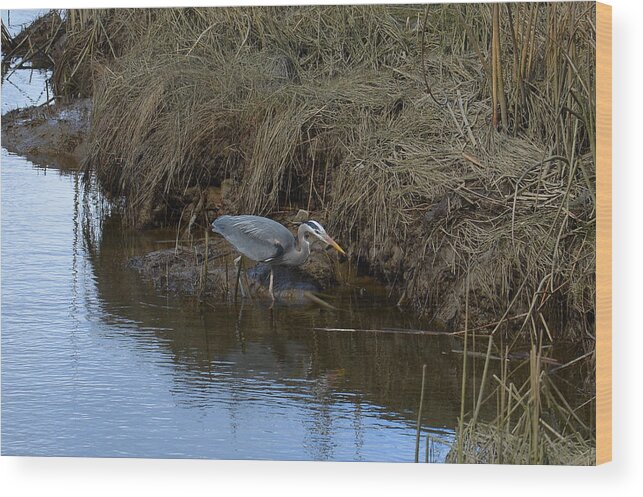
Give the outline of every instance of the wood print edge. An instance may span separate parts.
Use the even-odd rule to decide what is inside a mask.
[[[611,200],[612,182],[612,58],[612,6],[596,2],[596,143],[597,158],[596,171],[597,204],[596,237],[596,370],[596,464],[601,464],[612,460],[612,272],[612,218]]]

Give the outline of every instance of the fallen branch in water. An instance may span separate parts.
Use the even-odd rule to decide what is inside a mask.
[[[523,313],[509,317],[507,317],[495,322],[489,323],[472,328],[469,329],[469,331],[478,331],[487,328],[494,327],[504,322],[508,322],[512,320],[523,318],[529,314],[527,313]],[[450,334],[456,335],[464,334],[466,330],[457,331]]]
[[[382,329],[369,329],[347,328],[328,328],[316,327],[312,329],[316,331],[335,332],[347,332],[370,333],[397,334],[429,335],[439,335],[446,336],[453,335],[456,333],[450,332],[446,332],[427,330],[405,329],[386,328]]]
[[[310,292],[306,291],[305,293],[304,291],[304,296],[312,302],[317,304],[325,308],[332,310],[338,310],[336,307],[327,302],[315,295]]]

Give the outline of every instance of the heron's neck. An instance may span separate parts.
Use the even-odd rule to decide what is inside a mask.
[[[294,265],[300,265],[304,264],[307,260],[310,254],[310,246],[309,242],[305,239],[305,229],[304,225],[300,225],[298,232],[298,250],[295,250],[291,257],[289,258],[289,262]]]

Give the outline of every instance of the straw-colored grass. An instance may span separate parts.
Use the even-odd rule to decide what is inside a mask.
[[[538,339],[533,339],[528,359],[517,363],[508,361],[511,346],[494,337],[485,337],[490,342],[485,356],[484,373],[479,385],[465,374],[470,358],[463,354],[463,376],[460,418],[455,438],[446,462],[470,463],[581,465],[594,465],[596,460],[596,451],[594,417],[587,415],[594,406],[595,396],[590,393],[578,394],[574,400],[567,399],[559,390],[560,381],[557,377],[564,368],[579,368],[578,378],[591,361],[573,360],[566,364],[554,367],[546,365],[546,351],[542,345],[542,336]],[[496,403],[496,419],[481,421],[479,415],[482,405]],[[489,362],[492,353],[501,360],[494,373],[490,373]],[[467,389],[477,389],[471,409],[465,411],[465,404],[472,395]],[[584,386],[581,382],[575,386],[582,392]]]
[[[205,202],[195,202],[193,192],[226,183],[226,208],[232,212],[270,215],[283,210],[309,209],[348,251],[351,263],[360,262],[389,286],[392,298],[427,318],[461,330],[465,325],[461,417],[450,461],[469,462],[591,464],[595,458],[593,420],[580,414],[593,406],[593,385],[580,385],[578,399],[565,398],[557,389],[557,374],[543,358],[551,341],[575,340],[580,359],[565,367],[579,369],[579,377],[593,378],[595,294],[595,14],[593,3],[272,7],[194,9],[122,9],[70,10],[53,26],[61,43],[43,44],[46,56],[55,59],[54,88],[58,99],[92,95],[93,117],[86,167],[134,226],[180,223],[180,230],[203,229]],[[466,373],[469,353],[483,355],[485,368],[481,379]],[[517,343],[530,345],[529,359],[519,363],[507,361]],[[479,413],[496,403],[496,420],[481,422]],[[501,358],[499,369],[489,364],[492,356]],[[469,329],[491,336],[474,338]]]
[[[128,221],[139,226],[178,221],[185,206],[182,194],[189,187],[205,188],[232,179],[235,212],[263,214],[302,207],[314,210],[337,239],[392,287],[396,299],[423,314],[455,327],[462,318],[464,274],[471,274],[472,306],[480,323],[530,310],[530,316],[557,320],[562,335],[592,338],[594,302],[595,159],[594,90],[594,10],[590,3],[563,4],[356,6],[70,11],[67,17],[68,48],[58,70],[61,92],[93,93],[94,109],[88,166],[113,198],[122,201]]]

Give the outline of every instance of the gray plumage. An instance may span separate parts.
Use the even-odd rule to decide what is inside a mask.
[[[275,221],[264,217],[248,215],[233,216],[225,215],[216,219],[212,224],[213,231],[220,234],[240,252],[248,258],[255,261],[267,263],[271,265],[285,265],[298,266],[306,262],[310,253],[310,244],[305,234],[309,233],[344,254],[340,246],[329,236],[318,222],[310,220],[301,224],[298,229],[297,240],[286,227]],[[273,274],[271,270],[270,289],[271,296],[275,299],[272,292]]]
[[[285,251],[294,249],[295,244],[295,238],[288,229],[279,223],[267,218],[249,215],[237,216],[224,215],[216,219],[213,224],[213,231],[220,234],[240,252],[247,257],[253,260],[263,262],[269,262],[282,255]]]

